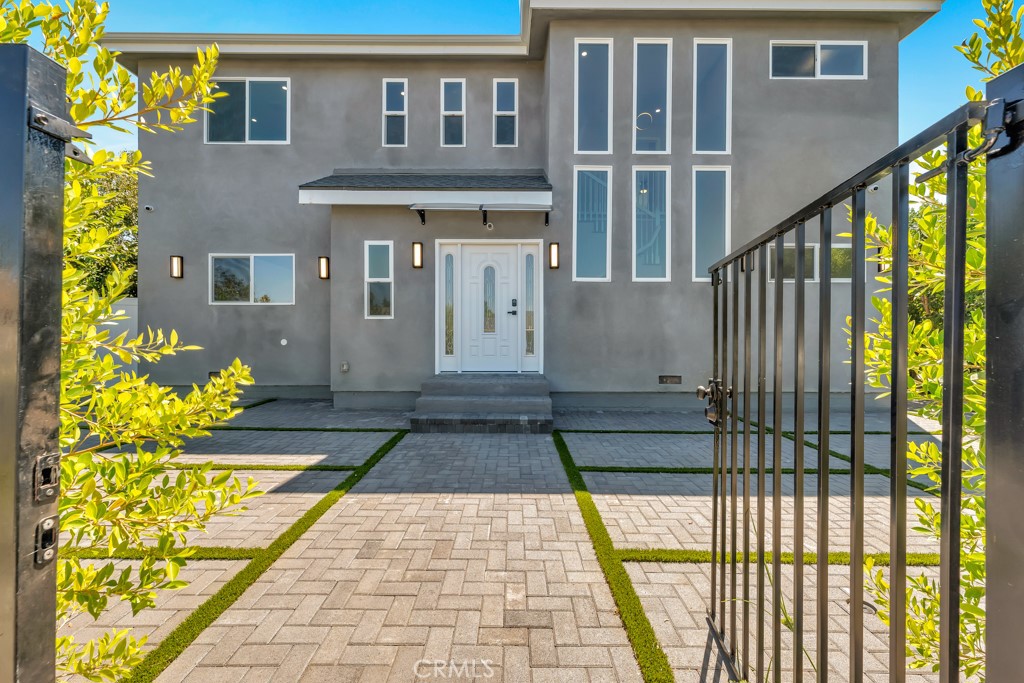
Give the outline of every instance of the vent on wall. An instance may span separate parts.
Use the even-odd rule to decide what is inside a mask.
[[[659,375],[659,385],[680,385],[682,384],[680,375]]]

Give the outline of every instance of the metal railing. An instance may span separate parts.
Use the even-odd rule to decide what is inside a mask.
[[[889,613],[904,616],[907,609],[908,291],[911,165],[924,154],[947,145],[949,163],[927,175],[947,174],[942,435],[941,530],[938,575],[940,590],[940,682],[959,681],[961,475],[964,408],[964,344],[968,166],[988,153],[988,177],[999,169],[1000,181],[988,184],[988,326],[1000,325],[1001,338],[990,340],[988,387],[1000,387],[1003,403],[1024,395],[1024,218],[1023,106],[1024,66],[990,83],[990,101],[966,104],[710,267],[713,291],[713,379],[697,393],[708,400],[707,416],[714,425],[711,591],[707,622],[731,679],[781,682],[784,662],[792,662],[790,680],[801,683],[805,677],[804,656],[810,658],[817,680],[864,681],[865,502],[865,334],[868,297],[866,232],[868,190],[888,178],[892,197],[892,361],[889,444]],[[1024,515],[1024,460],[1011,435],[1021,435],[1023,404],[989,412],[989,433],[1002,435],[1002,445],[990,438],[989,480],[1016,481],[1016,496],[1005,482],[999,500],[990,495],[988,510],[989,604],[1000,590],[1000,631],[989,631],[987,654],[989,671],[1010,671],[1018,656],[1010,634],[1024,627],[1024,592],[1018,579],[1024,574],[1024,533],[1014,530]],[[853,238],[849,312],[849,392],[849,544],[830,548],[830,462],[832,418],[840,407],[832,402],[833,306],[831,259],[836,209],[850,214],[840,222]],[[805,434],[806,326],[817,329],[817,454],[816,527],[807,530],[805,499]],[[801,255],[816,223],[821,255],[817,310],[807,311],[807,274],[804,259],[795,258],[795,278],[769,282],[769,256],[774,259],[774,273],[782,273],[786,240]],[[830,660],[830,589],[839,585],[849,589],[848,676],[837,676]],[[792,477],[792,534],[791,609],[783,603],[783,477]],[[888,677],[896,683],[906,680],[906,619],[891,618],[888,628]],[[805,536],[813,532],[817,554],[814,596],[805,594]],[[849,577],[838,582],[830,576],[829,550],[849,552]],[[784,383],[792,382],[792,425],[784,425]],[[986,141],[981,148],[968,149],[968,132],[981,123]],[[784,430],[792,439],[793,467],[783,471]],[[814,631],[813,657],[804,647]],[[807,619],[808,605],[814,608],[813,624]],[[771,390],[771,425],[766,411]],[[1001,273],[1004,281],[992,282],[993,273]]]

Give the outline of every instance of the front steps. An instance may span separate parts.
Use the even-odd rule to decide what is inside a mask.
[[[410,419],[412,432],[423,433],[551,433],[553,425],[550,391],[546,380],[542,375],[532,374],[465,373],[436,375],[423,383],[415,410]]]

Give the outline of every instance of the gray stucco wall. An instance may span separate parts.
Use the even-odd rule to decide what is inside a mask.
[[[389,400],[407,404],[434,369],[434,238],[542,238],[562,244],[562,269],[545,271],[545,372],[554,391],[568,395],[611,392],[688,392],[710,372],[711,287],[691,280],[691,168],[695,164],[732,166],[732,245],[738,246],[865,165],[897,143],[897,28],[892,24],[843,20],[831,22],[791,20],[552,22],[545,61],[425,60],[334,60],[222,61],[220,76],[288,76],[291,80],[291,145],[205,145],[203,123],[175,135],[141,136],[141,151],[154,162],[156,177],[140,183],[140,206],[154,206],[140,217],[140,326],[172,328],[205,350],[170,357],[151,369],[155,380],[176,386],[199,381],[237,356],[252,366],[257,382],[269,393],[374,392],[341,397],[342,404]],[[550,228],[536,214],[492,216],[495,232],[485,232],[476,213],[432,213],[424,227],[407,208],[299,206],[297,186],[337,168],[449,169],[544,168],[555,189]],[[733,38],[733,148],[730,156],[691,155],[692,57],[694,37]],[[672,283],[631,282],[631,167],[635,164],[672,164]],[[573,155],[573,41],[576,36],[615,38],[613,155]],[[672,157],[631,154],[633,37],[673,38]],[[613,165],[612,282],[573,282],[571,269],[573,164]],[[208,306],[208,254],[218,252],[296,254],[296,302],[295,306]],[[869,79],[860,81],[772,81],[767,71],[770,39],[869,40]],[[363,320],[363,239],[395,239],[395,320]],[[382,77],[409,77],[410,134],[407,149],[380,146],[380,92]],[[491,146],[491,78],[519,77],[520,145],[516,149]],[[467,78],[467,148],[441,148],[438,142],[439,78]],[[848,310],[849,285],[834,285],[834,391],[849,371],[839,360],[847,345],[839,332]],[[411,241],[425,242],[426,268],[414,271],[408,264]],[[316,278],[316,257],[332,256],[332,280],[324,283]],[[185,279],[168,278],[168,256],[185,256]],[[659,374],[682,374],[682,386],[659,387]],[[870,199],[883,216],[888,215],[884,190]],[[818,309],[813,285],[806,300],[809,313]],[[143,62],[142,73],[166,65]],[[816,242],[816,226],[808,227],[809,241]]]

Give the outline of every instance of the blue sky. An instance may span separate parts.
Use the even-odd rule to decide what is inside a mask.
[[[152,0],[110,0],[111,9],[107,31],[349,33],[471,33],[516,34],[519,29],[519,0],[342,0],[313,2],[298,0],[282,3],[278,0],[177,0],[173,12],[154,13]],[[902,42],[901,49],[900,80],[900,135],[902,140],[933,122],[963,102],[965,84],[978,85],[979,76],[953,48],[975,30],[970,20],[983,14],[980,0],[946,0],[943,10]],[[134,137],[103,134],[96,141],[105,146],[135,147]]]

